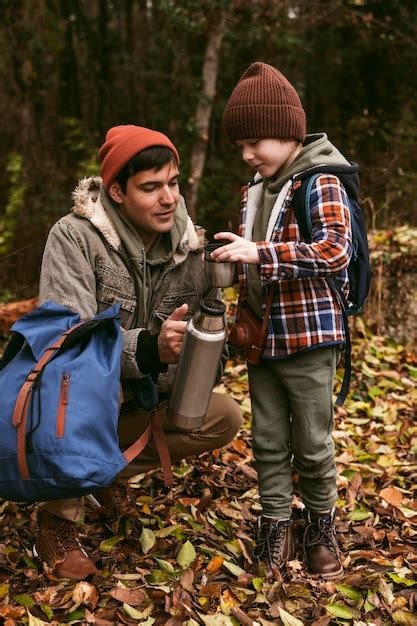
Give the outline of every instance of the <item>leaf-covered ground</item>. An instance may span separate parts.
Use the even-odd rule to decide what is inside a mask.
[[[356,322],[354,345],[354,379],[350,396],[343,409],[337,409],[335,431],[340,500],[337,525],[346,574],[339,582],[327,582],[307,576],[301,558],[290,563],[282,581],[266,581],[252,556],[254,520],[260,509],[250,443],[250,406],[245,365],[231,360],[220,389],[233,395],[241,404],[248,422],[237,439],[227,448],[175,466],[175,484],[169,491],[164,485],[159,471],[137,476],[127,491],[118,490],[123,504],[118,515],[106,518],[87,506],[82,540],[102,569],[90,583],[55,579],[33,560],[31,551],[35,529],[35,509],[0,501],[0,615],[7,626],[23,623],[38,625],[45,623],[176,625],[283,624],[288,626],[337,624],[417,625],[417,505],[415,497],[417,478],[417,428],[415,420],[417,357],[388,339],[370,334]]]

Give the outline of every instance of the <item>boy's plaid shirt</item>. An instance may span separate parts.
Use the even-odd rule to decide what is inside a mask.
[[[346,191],[338,178],[333,175],[323,174],[318,177],[311,194],[312,242],[307,244],[303,241],[294,213],[292,203],[295,191],[300,185],[299,181],[288,181],[284,197],[280,194],[271,215],[272,221],[268,230],[272,230],[269,241],[257,242],[260,261],[259,271],[262,285],[266,287],[275,282],[275,294],[264,357],[274,359],[283,358],[313,347],[345,343],[341,303],[326,281],[326,277],[333,276],[340,280],[346,297],[348,292],[348,282],[347,269],[352,251],[350,213]],[[253,223],[257,203],[262,201],[262,182],[242,188],[242,200],[240,234],[248,240],[252,237],[246,226]],[[243,298],[245,293],[247,265],[243,265],[240,283]]]

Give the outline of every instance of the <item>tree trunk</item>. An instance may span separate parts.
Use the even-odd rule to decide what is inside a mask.
[[[197,217],[197,204],[198,190],[206,159],[210,121],[216,88],[221,46],[227,17],[227,9],[218,9],[214,14],[209,30],[202,70],[202,90],[195,116],[196,138],[191,154],[190,165],[190,172],[187,182],[185,195],[188,211],[194,222]]]

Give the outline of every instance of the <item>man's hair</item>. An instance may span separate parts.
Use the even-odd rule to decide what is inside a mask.
[[[128,179],[141,171],[150,170],[154,170],[158,171],[170,162],[177,164],[177,160],[175,154],[168,148],[164,146],[153,146],[143,150],[137,154],[131,159],[128,162],[116,176],[115,180],[119,185],[124,195],[126,193],[127,183]]]

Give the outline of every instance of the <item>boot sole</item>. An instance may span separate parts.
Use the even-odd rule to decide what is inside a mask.
[[[344,573],[344,569],[342,566],[338,571],[334,572],[324,573],[312,572],[308,572],[309,576],[313,578],[321,578],[325,580],[332,580],[339,579]]]

